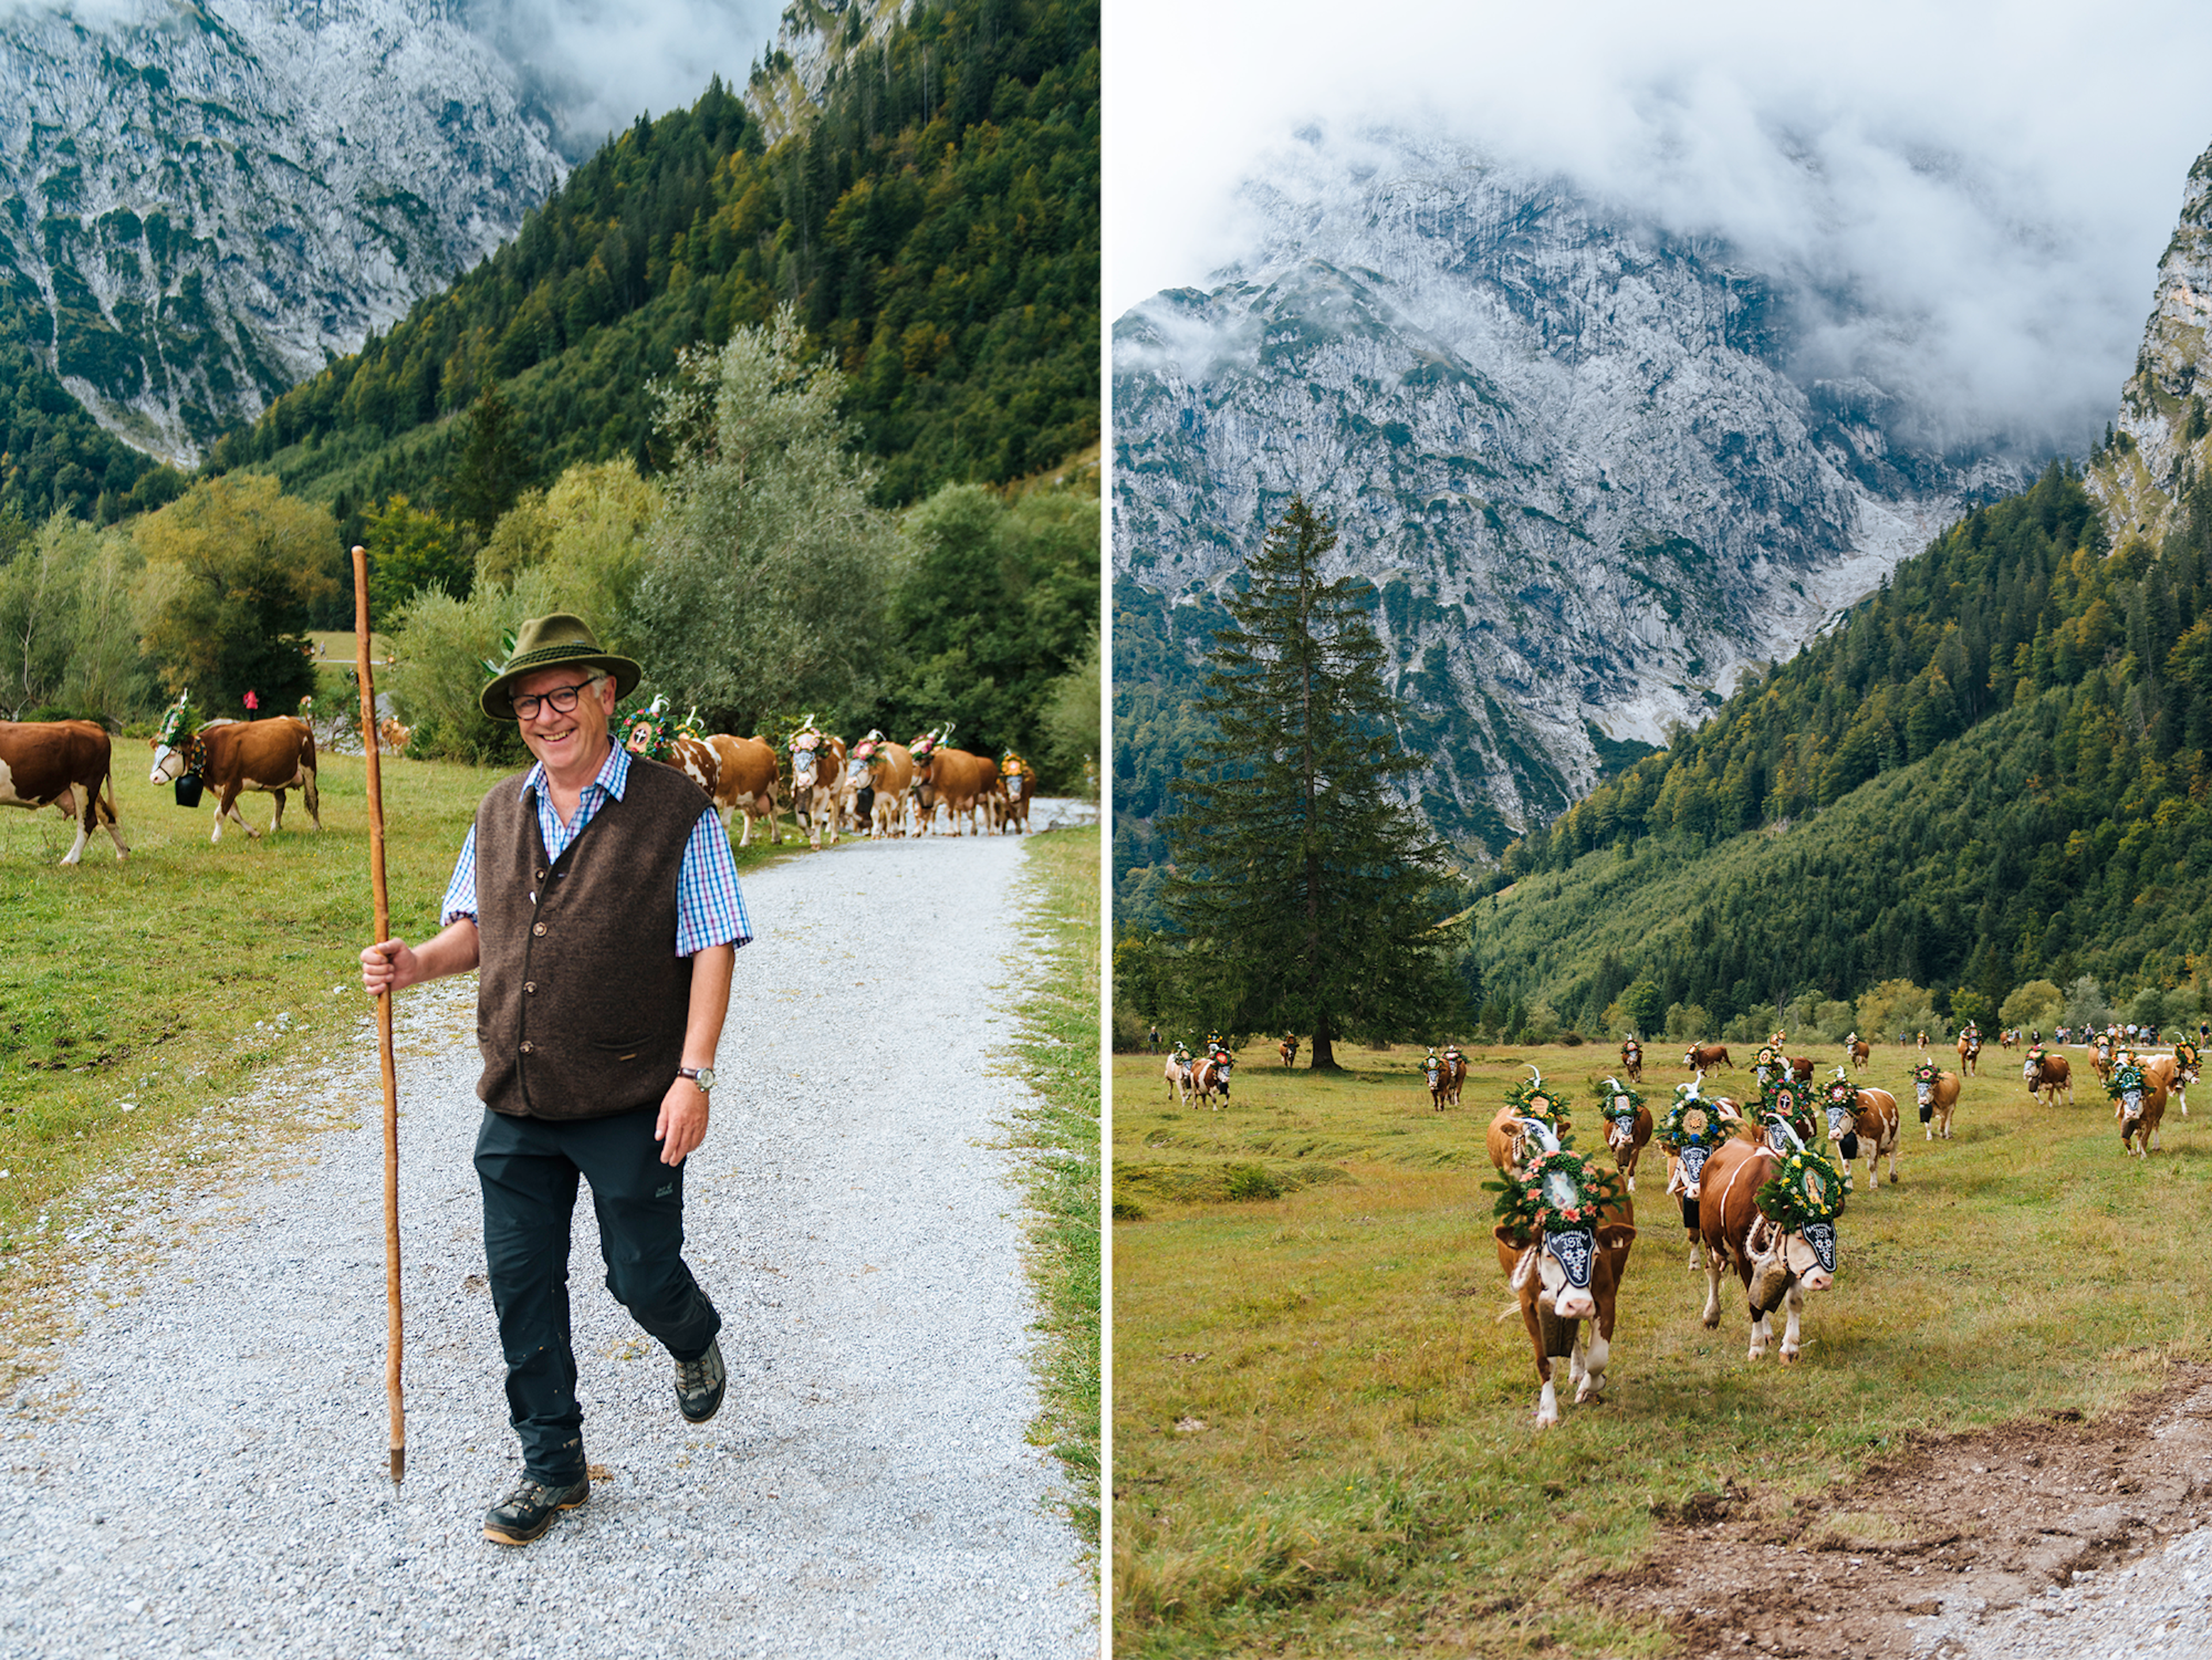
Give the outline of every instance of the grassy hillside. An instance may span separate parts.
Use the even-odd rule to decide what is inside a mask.
[[[1481,1129],[1527,1060],[1578,1094],[1610,1049],[1476,1049],[1463,1106],[1434,1113],[1408,1051],[1364,1054],[1341,1079],[1279,1070],[1259,1045],[1242,1055],[1231,1111],[1184,1110],[1166,1104],[1156,1056],[1116,1060],[1115,1152],[1115,1642],[1121,1655],[1655,1655],[1679,1651],[1664,1627],[1604,1606],[1585,1583],[1597,1572],[1634,1573],[1691,1495],[1737,1490],[1782,1539],[1857,1545],[1870,1518],[1838,1513],[1826,1490],[1924,1436],[2046,1412],[2099,1414],[2212,1348],[2198,1306],[2212,1275],[2186,1243],[2212,1167],[2212,1132],[2168,1112],[2163,1156],[2124,1158],[2100,1094],[2055,1111],[2032,1104],[2009,1066],[1966,1081],[1954,1142],[1929,1144],[1908,1122],[1899,1188],[1856,1193],[1841,1219],[1837,1284],[1808,1298],[1802,1363],[1750,1362],[1741,1291],[1725,1291],[1718,1329],[1699,1324],[1705,1281],[1685,1268],[1684,1237],[1655,1151],[1638,1179],[1637,1237],[1620,1299],[1606,1401],[1563,1408],[1558,1428],[1535,1430],[1536,1375],[1494,1248]],[[1881,1048],[1865,1079],[1903,1092],[1908,1056]],[[1643,1089],[1656,1102],[1686,1073],[1653,1065]]]
[[[1667,1001],[1701,1005],[1716,1021],[1806,992],[1846,999],[1886,978],[1976,990],[1996,1002],[2024,980],[2096,975],[2108,992],[2190,981],[2206,925],[2208,723],[2212,723],[2212,491],[2198,487],[2186,522],[2159,547],[2136,538],[2108,551],[2101,521],[2071,471],[2055,467],[2029,492],[1968,515],[1828,636],[1733,699],[1714,717],[1508,850],[1498,874],[1476,890],[1467,964],[1486,999],[1543,999],[1587,1029],[1632,981],[1657,982]]]
[[[880,465],[884,501],[907,502],[949,481],[1006,483],[1058,462],[1097,440],[1098,15],[1095,0],[925,0],[876,45],[851,51],[830,74],[815,116],[775,143],[718,79],[693,108],[635,125],[580,167],[507,246],[382,335],[278,399],[256,424],[215,445],[208,468],[273,467],[288,489],[350,510],[399,491],[416,502],[442,502],[463,435],[449,419],[498,382],[538,486],[571,463],[624,457],[654,463],[651,379],[669,373],[682,347],[721,342],[788,300],[852,380],[848,407]]]

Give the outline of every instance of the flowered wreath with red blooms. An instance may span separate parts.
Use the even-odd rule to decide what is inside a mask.
[[[1515,1084],[1506,1091],[1505,1104],[1519,1116],[1536,1120],[1564,1137],[1571,1123],[1565,1113],[1566,1104],[1559,1092],[1545,1084],[1534,1063],[1529,1063],[1532,1078]]]
[[[696,708],[686,721],[678,721],[665,695],[656,695],[644,708],[617,716],[617,729],[623,733],[623,747],[630,752],[656,761],[666,762],[678,739],[700,737]]]
[[[1617,1171],[1570,1147],[1547,1151],[1538,1148],[1484,1187],[1498,1195],[1494,1213],[1511,1237],[1531,1242],[1551,1231],[1594,1227],[1607,1207],[1620,1203],[1626,1192]]]
[[[1783,1076],[1768,1081],[1762,1085],[1761,1116],[1779,1116],[1796,1128],[1801,1138],[1811,1138],[1815,1120],[1810,1094],[1790,1078],[1785,1071]]]
[[[1928,1060],[1921,1062],[1912,1069],[1911,1077],[1916,1085],[1925,1085],[1932,1089],[1940,1073],[1940,1068],[1935,1061]]]

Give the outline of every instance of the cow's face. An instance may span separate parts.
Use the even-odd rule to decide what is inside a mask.
[[[183,757],[179,752],[157,739],[149,740],[154,748],[153,763],[149,783],[158,786],[172,782],[182,775],[184,768]]]
[[[1711,1149],[1704,1147],[1685,1147],[1679,1155],[1677,1161],[1681,1179],[1681,1192],[1685,1198],[1694,1201],[1700,1197],[1702,1171],[1711,1154]]]
[[[1832,1100],[1825,1105],[1829,1134],[1832,1140],[1840,1140],[1853,1131],[1856,1121],[1856,1113],[1850,1107],[1837,1104]]]
[[[2038,1082],[2039,1065],[2033,1058],[2023,1062],[2023,1082],[2033,1089]]]
[[[1832,1286],[1837,1258],[1836,1237],[1832,1223],[1812,1223],[1801,1231],[1784,1235],[1780,1251],[1785,1267],[1808,1292],[1825,1290]]]
[[[1597,1310],[1590,1284],[1590,1268],[1595,1256],[1593,1234],[1586,1230],[1561,1234],[1547,1234],[1544,1243],[1537,1248],[1538,1302],[1549,1305],[1559,1318],[1565,1321],[1595,1317]]]

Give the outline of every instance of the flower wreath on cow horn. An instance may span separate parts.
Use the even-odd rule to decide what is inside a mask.
[[[1797,1128],[1801,1137],[1809,1131],[1812,1123],[1811,1104],[1803,1090],[1786,1075],[1763,1084],[1761,1094],[1761,1113],[1763,1116],[1780,1116]]]
[[[2043,1045],[2038,1044],[2032,1047],[2026,1052],[2025,1061],[2039,1070],[2045,1057],[2045,1049]]]
[[[2114,1067],[2106,1085],[2108,1096],[2118,1102],[2130,1090],[2140,1093],[2148,1087],[2140,1061],[2131,1056]]]
[[[1539,1068],[1533,1062],[1528,1064],[1532,1079],[1517,1082],[1506,1091],[1505,1103],[1517,1116],[1539,1121],[1563,1137],[1571,1126],[1557,1092],[1545,1085]]]
[[[1846,1196],[1843,1175],[1826,1156],[1810,1148],[1800,1147],[1780,1156],[1778,1172],[1755,1193],[1754,1201],[1762,1214],[1787,1232],[1802,1232],[1808,1225],[1832,1222],[1844,1208]]]
[[[1678,1154],[1690,1148],[1710,1152],[1730,1134],[1735,1122],[1722,1114],[1716,1104],[1703,1099],[1695,1081],[1675,1086],[1674,1100],[1655,1134],[1663,1150]]]
[[[2196,1046],[2185,1039],[2176,1041],[2172,1050],[2178,1067],[2185,1073],[2194,1073],[2200,1067],[2200,1055]]]
[[[1587,1154],[1568,1147],[1553,1150],[1533,1150],[1526,1159],[1508,1168],[1498,1180],[1485,1183],[1484,1189],[1498,1194],[1494,1212],[1510,1237],[1525,1243],[1540,1240],[1546,1233],[1594,1228],[1605,1209],[1621,1201],[1625,1190],[1617,1172],[1598,1164]]]
[[[179,753],[185,775],[203,775],[206,764],[206,745],[200,733],[202,722],[191,707],[189,691],[183,693],[166,712],[156,741]]]
[[[1592,1096],[1603,1116],[1610,1122],[1632,1122],[1644,1099],[1641,1093],[1610,1075],[1601,1079],[1593,1081]]]
[[[696,708],[685,721],[678,722],[665,695],[656,695],[646,708],[617,719],[624,734],[622,746],[630,753],[657,761],[666,763],[678,739],[700,738]]]

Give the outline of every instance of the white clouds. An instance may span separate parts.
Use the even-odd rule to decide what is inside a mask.
[[[1925,409],[1933,441],[2001,430],[2077,447],[2112,406],[2132,359],[2189,163],[2212,139],[2199,83],[2212,44],[2212,11],[2149,3],[2068,9],[1874,0],[1844,10],[1733,3],[1665,6],[1586,0],[1571,9],[1415,0],[1415,9],[1350,15],[1291,0],[1171,9],[1158,0],[1114,0],[1108,20],[1108,314],[1160,288],[1199,283],[1242,245],[1231,193],[1301,125],[1339,143],[1367,122],[1414,127],[1432,121],[1492,152],[1559,172],[1673,228],[1726,237],[1752,262],[1795,278],[1825,299],[1804,370],[1871,375]]]
[[[741,93],[752,62],[774,38],[781,8],[776,0],[477,0],[469,8],[470,21],[523,71],[535,96],[547,106],[557,123],[562,147],[578,160],[643,113],[656,116],[695,102],[714,74]]]

